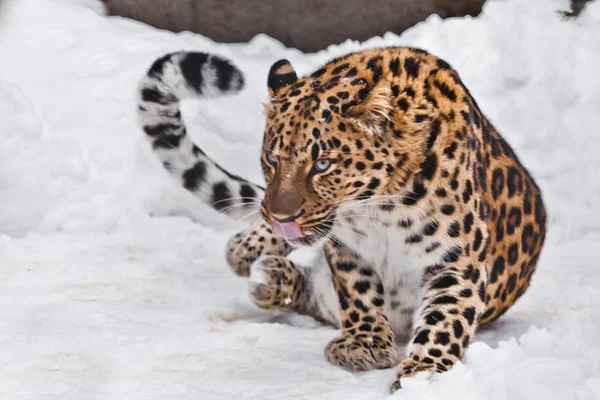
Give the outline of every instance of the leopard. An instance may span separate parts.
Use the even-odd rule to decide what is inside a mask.
[[[508,143],[486,117],[452,65],[422,49],[410,47],[385,47],[361,50],[334,59],[301,78],[286,58],[273,63],[267,75],[268,102],[264,105],[265,123],[260,162],[266,186],[257,185],[225,170],[189,139],[179,109],[179,99],[211,92],[224,93],[240,87],[241,73],[230,63],[214,56],[180,53],[157,60],[142,81],[138,103],[144,132],[168,172],[205,204],[236,219],[257,212],[262,219],[230,238],[224,258],[236,275],[248,278],[249,296],[259,308],[305,314],[338,329],[340,334],[325,346],[324,355],[329,362],[352,372],[396,367],[397,374],[389,389],[393,392],[401,388],[404,379],[418,375],[432,376],[449,370],[462,359],[479,327],[497,320],[528,290],[547,234],[547,218],[541,190]],[[290,260],[291,251],[304,246],[314,247],[318,256],[310,268]]]

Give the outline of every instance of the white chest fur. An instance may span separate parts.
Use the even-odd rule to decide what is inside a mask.
[[[425,216],[423,211],[415,208],[401,207],[391,211],[382,210],[375,206],[365,206],[339,211],[332,233],[360,255],[380,278],[384,288],[385,312],[398,339],[406,338],[410,334],[413,318],[423,299],[422,281],[427,267],[437,264],[441,258],[441,245],[436,245],[436,235],[424,235],[425,226],[433,220]]]

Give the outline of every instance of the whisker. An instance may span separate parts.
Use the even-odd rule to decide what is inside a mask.
[[[254,207],[260,206],[260,203],[238,203],[236,204],[230,205],[219,209],[215,208],[215,210],[222,212],[226,212],[230,210],[235,208],[239,208],[251,206],[256,206]]]
[[[354,231],[355,230],[351,230],[343,228],[339,226],[336,226],[336,229],[353,234],[360,237],[361,238],[365,239],[368,237],[364,235]]]
[[[342,246],[346,245],[334,234],[330,232],[324,233],[323,232],[321,233],[325,239],[331,240],[337,243]]]
[[[231,201],[242,200],[250,200],[250,202],[242,203],[245,204],[261,204],[261,200],[260,202],[257,198],[251,197],[231,197],[224,199],[211,203],[211,207],[222,202]]]
[[[246,219],[253,217],[262,217],[260,216],[258,211],[253,211],[255,212],[249,212],[249,213],[238,218],[238,220],[243,221],[241,222],[246,222]]]

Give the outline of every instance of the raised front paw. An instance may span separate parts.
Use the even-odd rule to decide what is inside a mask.
[[[432,359],[425,358],[419,361],[412,358],[407,358],[399,365],[396,379],[393,383],[390,390],[392,394],[393,393],[401,388],[401,378],[413,377],[417,375],[423,375],[427,379],[431,377],[435,371],[435,367],[433,363],[428,361]]]
[[[284,257],[272,256],[263,256],[256,261],[250,268],[250,274],[249,287],[250,297],[257,306],[264,309],[294,309],[298,307],[303,299],[304,285],[304,277],[301,273],[290,260]]]
[[[256,254],[257,252],[250,251],[250,247],[244,243],[244,236],[245,232],[240,232],[231,238],[228,242],[226,248],[226,259],[229,266],[238,276],[248,277],[250,273],[250,267],[254,261],[258,258],[260,254]]]
[[[226,247],[226,260],[231,269],[239,276],[248,277],[250,274],[250,266],[262,255],[268,255],[285,256],[290,253],[292,249],[290,245],[281,238],[274,236],[269,228],[263,223],[256,229],[247,229],[237,234],[230,239]]]
[[[344,333],[343,335],[331,341],[325,349],[325,355],[327,360],[333,364],[351,371],[363,371],[375,369],[383,369],[388,368],[394,365],[396,358],[394,345],[392,336],[359,334],[354,336]]]

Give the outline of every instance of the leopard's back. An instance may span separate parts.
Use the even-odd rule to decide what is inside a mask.
[[[513,150],[486,119],[480,121],[486,160],[479,164],[485,165],[484,169],[477,173],[476,190],[484,190],[483,197],[485,202],[481,210],[486,216],[490,242],[487,252],[487,266],[489,275],[487,288],[486,311],[482,316],[482,323],[493,321],[500,316],[522,296],[529,286],[537,265],[544,242],[547,228],[546,213],[541,191],[531,175],[521,163]]]

